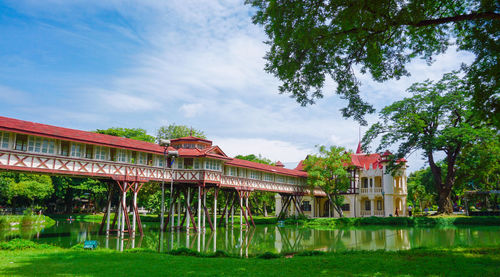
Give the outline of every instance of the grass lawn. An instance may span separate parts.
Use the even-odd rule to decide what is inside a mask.
[[[477,249],[432,250],[419,249],[399,252],[365,251],[334,253],[316,256],[296,256],[289,258],[264,259],[258,258],[204,258],[188,256],[177,256],[145,251],[118,252],[110,250],[89,251],[57,248],[46,249],[0,250],[0,276],[56,276],[60,275],[81,276],[181,276],[189,275],[198,276],[314,276],[322,275],[327,276],[449,276],[498,276],[500,272],[500,249],[489,248]]]

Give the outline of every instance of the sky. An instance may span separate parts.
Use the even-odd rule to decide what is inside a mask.
[[[302,107],[287,95],[278,94],[279,80],[264,71],[265,62],[263,58],[268,48],[263,27],[252,24],[251,17],[254,11],[241,0],[216,1],[158,0],[44,0],[0,0],[0,115],[30,121],[83,130],[105,129],[110,127],[143,128],[153,135],[160,126],[174,123],[191,126],[202,131],[229,156],[241,154],[259,154],[292,168],[308,154],[316,152],[316,145],[336,145],[356,150],[359,133],[368,130],[353,120],[342,118],[340,110],[347,103],[334,93],[335,84],[329,81],[324,91],[325,97],[314,105]],[[406,90],[412,83],[430,79],[438,80],[445,73],[458,68],[462,62],[469,63],[474,59],[470,53],[456,51],[452,46],[446,53],[437,57],[431,67],[419,58],[407,66],[412,76],[383,83],[373,82],[368,75],[360,75],[362,96],[379,110],[389,104],[408,96]],[[424,163],[417,151],[408,158],[411,171],[421,168]],[[376,122],[376,114],[368,117],[370,123]]]

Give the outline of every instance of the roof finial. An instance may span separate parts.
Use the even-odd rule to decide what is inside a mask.
[[[361,139],[360,135],[361,131],[360,132],[361,128],[359,125],[358,141],[358,146],[356,152],[356,154],[360,154],[364,153],[362,152]]]

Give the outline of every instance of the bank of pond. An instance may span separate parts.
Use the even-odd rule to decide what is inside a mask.
[[[98,234],[102,216],[97,215],[77,216],[72,214],[70,221],[68,216],[60,217],[52,226],[27,228],[9,228],[0,230],[0,241],[9,241],[19,238],[65,248],[79,247],[87,240],[94,240],[98,242],[98,248],[113,249],[120,251],[137,248],[166,252],[183,248],[202,253],[215,253],[219,251],[238,256],[254,256],[269,252],[278,254],[310,251],[333,252],[355,250],[381,250],[398,251],[425,247],[429,249],[467,247],[500,247],[500,217],[494,217],[418,218],[369,218],[355,219],[351,218],[337,219],[286,220],[277,224],[258,224],[254,227],[239,226],[219,227],[215,233],[209,229],[201,233],[174,230],[160,233],[158,222],[143,222],[144,236],[131,238],[126,233],[124,239],[113,233],[109,236]],[[235,223],[240,221],[235,219]]]

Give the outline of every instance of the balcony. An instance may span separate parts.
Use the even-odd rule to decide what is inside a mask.
[[[374,187],[370,188],[362,188],[358,189],[360,190],[360,194],[381,194],[382,192],[382,187]]]
[[[371,216],[371,211],[369,210],[361,210],[360,213],[361,216]]]
[[[384,211],[382,210],[375,210],[374,213],[375,216],[384,216]]]

